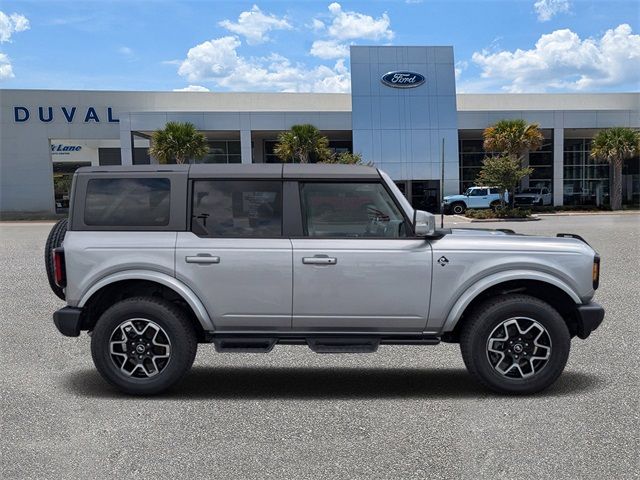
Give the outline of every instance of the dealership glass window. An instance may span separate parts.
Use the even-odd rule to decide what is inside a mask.
[[[85,197],[84,223],[89,226],[110,226],[114,227],[145,226],[167,226],[170,218],[170,180],[166,178],[101,178],[89,180]]]
[[[498,152],[485,152],[483,146],[483,138],[462,138],[459,142],[460,168],[460,191],[463,192],[470,187],[476,185],[475,180],[480,172],[484,158],[488,156],[494,155]],[[553,137],[551,131],[544,131],[545,139],[540,149],[534,152],[529,152],[529,166],[535,169],[529,177],[529,185],[533,187],[547,188],[551,190],[553,182]]]
[[[54,193],[55,209],[56,213],[68,213],[69,207],[70,191],[74,173],[79,167],[91,166],[91,162],[82,162],[78,163],[74,162],[53,162],[53,175]]]
[[[248,180],[244,181],[228,180],[195,180],[193,186],[192,213],[191,230],[199,236],[224,237],[280,237],[282,233],[282,183],[278,181]]]
[[[219,164],[234,163],[241,163],[240,142],[235,140],[230,141],[224,140],[208,141],[209,149],[209,153],[202,160],[198,160],[197,163],[215,163]]]
[[[553,138],[545,138],[543,144],[540,149],[529,153],[529,166],[535,170],[532,173],[529,177],[529,187],[534,188],[546,188],[551,191],[553,182]]]
[[[590,155],[591,139],[579,138],[564,139],[564,179],[563,183],[564,205],[599,205],[609,203],[609,166],[605,161],[592,159]]]
[[[391,197],[381,183],[334,183],[324,182],[322,183],[304,183],[301,187],[301,203],[303,211],[303,224],[305,235],[310,237],[385,238],[394,238],[406,236],[406,227],[404,218]]]

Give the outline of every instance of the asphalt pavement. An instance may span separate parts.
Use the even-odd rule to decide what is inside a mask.
[[[465,370],[457,345],[419,346],[382,346],[376,354],[319,355],[299,346],[278,346],[269,354],[218,354],[211,345],[201,345],[193,370],[172,392],[151,399],[123,396],[103,381],[92,365],[88,335],[68,339],[57,332],[51,320],[52,311],[64,305],[49,290],[43,266],[43,246],[51,223],[0,223],[0,309],[1,477],[8,479],[35,478],[187,478],[362,479],[491,478],[519,479],[638,478],[639,422],[640,215],[548,216],[537,222],[477,224],[449,217],[447,225],[477,228],[511,228],[521,233],[544,234],[571,232],[583,235],[602,256],[601,286],[595,297],[607,310],[604,324],[586,341],[574,340],[566,371],[548,391],[529,397],[510,397],[491,394],[475,383]]]

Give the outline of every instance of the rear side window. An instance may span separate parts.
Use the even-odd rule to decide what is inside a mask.
[[[170,216],[170,180],[166,178],[100,178],[88,180],[85,202],[84,217],[84,223],[89,226],[130,227],[135,226],[148,227],[165,226],[169,224]]]
[[[282,181],[272,181],[250,180],[245,181],[233,180],[196,180],[193,185],[192,216],[192,232],[200,236],[223,237],[280,237],[282,233]]]

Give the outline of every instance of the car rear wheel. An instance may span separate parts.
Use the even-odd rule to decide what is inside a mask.
[[[157,394],[169,388],[179,381],[190,368],[195,358],[197,347],[197,337],[193,327],[183,310],[166,300],[147,297],[138,297],[124,300],[115,304],[104,312],[99,319],[92,335],[91,347],[94,364],[104,379],[126,393],[133,394]]]
[[[451,210],[454,214],[459,215],[463,214],[466,210],[466,205],[462,202],[457,202],[452,204],[451,209]]]
[[[550,386],[561,374],[566,364],[570,348],[570,335],[566,324],[558,312],[545,302],[530,295],[501,295],[489,300],[477,307],[471,314],[461,333],[460,342],[463,359],[470,373],[481,383],[491,389],[502,393],[525,394],[538,392]]]
[[[45,245],[44,252],[45,267],[49,284],[51,289],[56,296],[63,300],[65,299],[65,295],[63,289],[56,284],[55,279],[54,267],[52,254],[54,249],[62,246],[63,241],[67,231],[68,220],[65,218],[58,221],[51,229]]]

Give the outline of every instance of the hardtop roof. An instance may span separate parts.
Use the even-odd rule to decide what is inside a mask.
[[[186,173],[192,178],[246,178],[315,179],[380,179],[379,171],[374,167],[359,165],[329,164],[188,164],[172,165],[143,165],[121,166],[80,167],[76,172],[82,174],[101,173],[160,173],[165,172]]]

